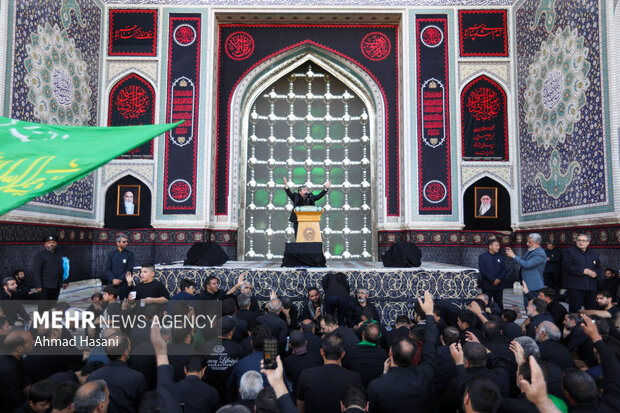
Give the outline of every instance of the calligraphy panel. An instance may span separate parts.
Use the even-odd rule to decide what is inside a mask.
[[[108,119],[108,126],[122,126],[151,124],[155,124],[155,93],[153,88],[149,82],[136,74],[130,74],[118,82],[111,90],[109,98]],[[121,157],[142,158],[152,158],[153,154],[153,142],[152,140],[144,144],[121,156]]]
[[[483,160],[508,161],[507,97],[502,87],[486,76],[480,76],[468,84],[463,90],[461,95],[462,143],[462,155],[464,160]]]
[[[416,68],[417,72],[418,146],[419,214],[435,215],[452,214],[451,200],[449,94],[448,28],[447,15],[417,15],[416,20],[416,41],[417,45]]]
[[[508,57],[507,11],[502,9],[496,10],[459,10],[459,45],[461,57]]]
[[[196,210],[197,144],[197,132],[199,109],[200,42],[201,22],[201,14],[191,14],[171,13],[169,17],[167,99],[166,120],[171,123],[185,119],[184,123],[166,133],[164,167],[163,214],[194,214]]]
[[[109,29],[108,56],[156,56],[157,52],[157,10],[139,9],[111,9],[109,12]]]

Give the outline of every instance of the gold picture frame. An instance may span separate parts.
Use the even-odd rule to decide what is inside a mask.
[[[117,216],[140,216],[140,199],[141,185],[117,185]],[[125,198],[126,194],[129,198],[129,193],[131,193],[131,199],[134,206],[133,209],[133,213],[127,213],[125,205]]]
[[[497,187],[475,187],[474,217],[477,219],[496,219],[498,214],[497,207]]]

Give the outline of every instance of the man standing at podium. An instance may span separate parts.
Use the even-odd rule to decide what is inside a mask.
[[[288,187],[288,182],[285,176],[283,179],[286,193],[293,203],[293,210],[288,220],[294,224],[295,236],[297,236],[298,224],[297,217],[294,210],[296,207],[303,206],[312,206],[326,194],[332,182],[326,181],[324,185],[324,190],[319,193],[320,194],[315,195],[309,191],[308,187],[304,185],[300,186],[297,193],[291,192]]]

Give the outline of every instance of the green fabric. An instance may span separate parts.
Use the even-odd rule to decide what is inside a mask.
[[[568,413],[568,408],[565,402],[554,395],[548,394],[548,396],[552,401],[555,406],[563,413]]]
[[[110,127],[95,127],[48,125],[21,121],[0,116],[0,216],[37,197],[81,178],[102,165],[124,153],[135,148],[185,121],[180,121],[174,124]]]
[[[377,346],[376,345],[376,343],[372,343],[365,340],[363,340],[359,342],[358,345]]]

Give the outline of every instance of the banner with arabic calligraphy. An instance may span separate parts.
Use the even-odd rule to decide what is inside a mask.
[[[459,25],[460,53],[461,57],[508,57],[507,11],[503,9],[495,9],[491,10],[459,10]]]
[[[416,68],[417,72],[418,148],[419,213],[429,215],[451,214],[451,183],[449,86],[448,23],[446,15],[416,15],[416,35],[417,49]]]
[[[167,97],[166,115],[169,122],[183,120],[184,123],[167,133],[164,163],[163,214],[192,214],[196,213],[197,141],[197,131],[199,111],[199,91],[201,18],[201,14],[179,14],[171,13],[169,19]]]
[[[237,166],[230,166],[230,148],[235,143],[230,142],[230,122],[233,117],[230,111],[230,100],[242,79],[253,69],[269,60],[276,62],[280,54],[284,58],[291,50],[310,51],[346,61],[372,78],[381,91],[385,111],[384,126],[385,174],[384,179],[386,216],[400,216],[400,168],[398,87],[399,83],[399,25],[362,24],[222,24],[218,27],[219,47],[218,52],[217,131],[215,182],[215,215],[224,215],[237,212],[229,210],[229,172]]]
[[[123,153],[152,139],[177,125],[172,124],[117,127],[88,127],[47,125],[0,117],[0,216],[37,197],[83,177],[92,171]]]
[[[155,93],[153,88],[150,83],[143,78],[135,74],[131,74],[120,80],[112,89],[109,98],[108,121],[108,126],[124,126],[150,124],[155,123]],[[153,142],[152,140],[125,154],[121,157],[144,158],[152,158],[153,154]]]
[[[110,9],[109,14],[109,31],[108,56],[157,56],[157,10],[143,9]]]
[[[462,127],[462,154],[464,160],[486,160],[503,161],[508,160],[507,96],[501,86],[486,76],[480,76],[469,83],[463,90],[461,95]]]

